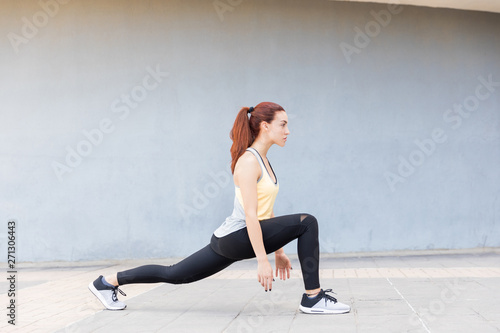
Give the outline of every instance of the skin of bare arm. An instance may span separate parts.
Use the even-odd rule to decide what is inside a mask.
[[[257,181],[261,175],[261,171],[259,163],[251,152],[245,152],[239,159],[235,166],[234,177],[234,182],[240,188],[244,206],[247,229],[248,233],[258,264],[257,276],[259,282],[264,288],[267,291],[272,289],[273,271],[272,267],[268,259],[264,245],[262,236],[262,232],[259,221],[257,217]]]

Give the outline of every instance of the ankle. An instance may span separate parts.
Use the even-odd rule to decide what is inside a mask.
[[[306,294],[309,298],[313,298],[317,296],[320,293],[321,289],[322,288],[316,288],[318,289],[310,290],[306,290]]]
[[[115,286],[115,287],[119,285],[117,279],[116,275],[107,275],[109,276],[105,276],[104,279],[108,284]]]

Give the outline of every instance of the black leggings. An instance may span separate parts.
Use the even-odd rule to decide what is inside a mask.
[[[117,275],[119,285],[138,283],[154,283],[161,282],[179,284],[194,282],[212,275],[224,269],[233,263],[240,260],[254,258],[255,256],[246,227],[223,237],[218,238],[213,235],[210,244],[176,264],[170,266],[156,265],[146,265],[120,272]],[[264,246],[268,254],[276,251],[293,240],[298,239],[297,250],[306,290],[312,290],[320,287],[319,280],[319,257],[318,224],[314,216],[307,214],[295,214],[277,217],[260,221],[263,237]]]

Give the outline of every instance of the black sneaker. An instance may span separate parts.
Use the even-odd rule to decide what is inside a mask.
[[[117,291],[121,293],[123,296],[127,296],[124,292],[117,287],[110,287],[103,284],[102,279],[102,274],[94,281],[90,283],[88,287],[91,292],[96,296],[107,309],[112,310],[122,310],[126,308],[126,304],[118,300],[117,295]]]
[[[332,292],[332,289],[323,290],[322,288],[321,290],[315,298],[309,298],[304,292],[300,306],[300,310],[305,313],[312,314],[337,314],[346,313],[350,311],[350,306],[344,304],[337,301],[337,299],[330,295],[327,295],[326,292]]]

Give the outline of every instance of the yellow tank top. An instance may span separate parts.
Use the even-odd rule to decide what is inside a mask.
[[[276,197],[279,190],[279,185],[278,180],[270,163],[269,164],[273,173],[276,183],[272,179],[266,168],[262,158],[258,152],[253,148],[249,147],[247,150],[254,154],[258,161],[261,168],[261,176],[257,182],[257,216],[259,221],[271,218]],[[235,195],[241,206],[244,210],[244,206],[240,188],[236,185],[235,190]]]

